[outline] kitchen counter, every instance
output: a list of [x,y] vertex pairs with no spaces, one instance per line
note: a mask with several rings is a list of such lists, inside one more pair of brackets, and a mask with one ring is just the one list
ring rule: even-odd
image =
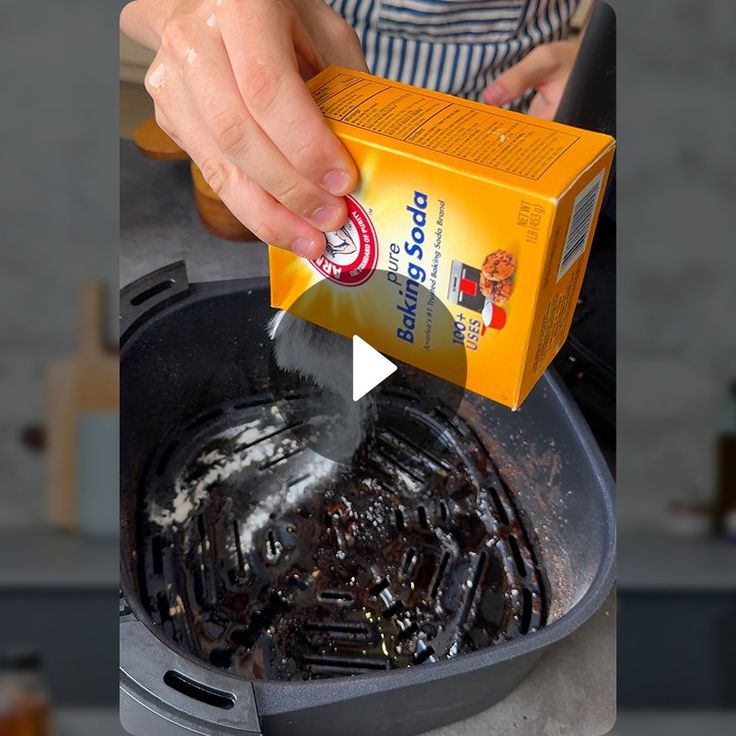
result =
[[[121,140],[121,233],[120,280],[121,286],[159,267],[181,259],[186,261],[190,281],[242,278],[268,275],[266,247],[261,243],[234,243],[221,240],[206,232],[198,220],[187,163],[150,160],[141,155],[133,143]],[[573,635],[548,650],[529,675],[505,700],[488,710],[464,721],[432,732],[426,736],[492,736],[511,733],[533,736],[552,733],[586,736],[611,730],[615,712],[615,597],[612,592],[601,610]]]
[[[736,690],[732,676],[736,645],[732,637],[725,636],[736,614],[736,547],[714,538],[689,539],[676,537],[653,529],[633,529],[618,532],[618,637],[617,660],[621,675],[618,685],[619,702],[631,708],[666,708],[675,703],[682,708],[710,710],[736,707]],[[691,636],[682,636],[683,631],[698,633]]]
[[[695,712],[657,711],[624,711],[619,713],[615,726],[611,732],[611,736],[691,736],[695,734],[723,734],[736,732],[736,712],[704,711]],[[97,736],[102,733],[108,736],[125,736],[126,733],[119,724],[116,711],[108,710],[65,710],[54,714],[55,736]]]
[[117,702],[118,564],[118,541],[110,539],[87,539],[71,533],[56,532],[40,528],[4,530],[0,536],[0,647],[13,646],[28,647],[41,655],[44,678],[53,703],[67,707],[111,706]]
[[118,586],[118,540],[87,538],[71,533],[53,531],[39,527],[28,529],[2,531],[0,539],[0,591],[12,589],[31,590],[116,590]]
[[522,736],[547,736],[551,734],[565,734],[571,736],[589,736],[607,733],[612,727],[615,717],[615,655],[616,607],[614,590],[600,610],[582,627],[567,639],[550,648],[531,672],[506,698],[495,706],[466,720],[429,732],[425,736],[500,736],[510,734]]
[[720,539],[708,538],[691,540],[670,536],[654,531],[637,531],[619,532],[618,543],[617,574],[619,590],[630,592],[638,591],[647,593],[662,592],[736,592],[736,545],[729,545]]
[[267,247],[261,242],[248,243],[225,241],[212,235],[202,227],[197,214],[188,162],[155,160],[144,157],[132,141],[122,140],[120,152],[120,228],[121,234],[120,257],[120,287],[124,286],[137,278],[178,260],[186,260],[190,282],[263,276],[268,274]]

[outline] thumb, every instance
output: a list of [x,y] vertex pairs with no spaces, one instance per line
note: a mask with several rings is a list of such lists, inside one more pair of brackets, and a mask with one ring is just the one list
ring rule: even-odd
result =
[[534,49],[519,62],[498,76],[483,92],[483,98],[488,104],[499,106],[506,104],[520,97],[530,89],[545,81],[555,67],[553,55],[548,53],[548,49],[543,45]]

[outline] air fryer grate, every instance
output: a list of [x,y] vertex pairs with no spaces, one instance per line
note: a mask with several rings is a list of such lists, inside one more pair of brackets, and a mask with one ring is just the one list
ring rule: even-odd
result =
[[138,557],[144,601],[156,625],[192,654],[213,664],[253,678],[283,679],[343,676],[423,664],[478,649],[533,631],[544,624],[547,610],[543,574],[518,508],[482,443],[468,425],[437,410],[425,414],[411,395],[394,391],[380,396],[376,431],[348,469],[313,453],[283,422],[278,404],[270,396],[210,411],[167,439],[151,462],[139,511]]

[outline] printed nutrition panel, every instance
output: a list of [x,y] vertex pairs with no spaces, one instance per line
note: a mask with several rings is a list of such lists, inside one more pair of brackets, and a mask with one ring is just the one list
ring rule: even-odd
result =
[[396,86],[338,75],[314,91],[314,96],[324,115],[328,118],[492,168],[536,180],[578,139],[575,135],[524,122],[492,112],[433,98]]

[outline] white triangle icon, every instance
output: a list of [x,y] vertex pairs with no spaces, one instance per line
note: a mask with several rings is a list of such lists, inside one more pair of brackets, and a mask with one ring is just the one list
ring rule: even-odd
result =
[[353,401],[357,401],[397,370],[397,366],[387,359],[380,353],[358,336],[353,335],[353,376],[352,395]]

